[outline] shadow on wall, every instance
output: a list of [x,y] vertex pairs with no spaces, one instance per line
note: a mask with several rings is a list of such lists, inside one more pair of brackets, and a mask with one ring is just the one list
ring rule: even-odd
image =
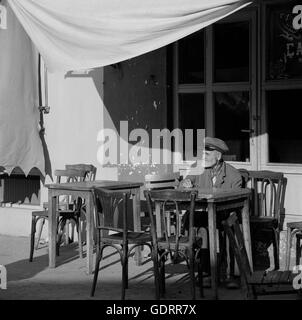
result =
[[[125,121],[128,125],[128,133],[124,139],[128,145],[128,150],[137,143],[139,138],[130,139],[128,135],[133,129],[143,129],[151,136],[152,129],[162,129],[167,127],[167,103],[166,62],[166,48],[162,48],[138,57],[101,68],[97,68],[78,71],[71,71],[66,73],[65,78],[92,78],[96,89],[105,106],[104,110],[100,110],[100,114],[104,114],[100,128],[111,129],[117,133],[118,141],[115,143],[118,148],[119,138],[121,133],[120,122]],[[167,172],[167,165],[158,165],[151,169],[147,166],[142,164],[134,165],[128,161],[128,164],[116,164],[118,180],[139,180],[143,181],[145,174],[152,173]],[[169,167],[168,171],[173,171]]]

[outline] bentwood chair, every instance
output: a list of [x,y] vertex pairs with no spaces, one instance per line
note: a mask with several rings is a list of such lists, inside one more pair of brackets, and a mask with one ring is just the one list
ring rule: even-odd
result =
[[302,221],[297,221],[295,222],[288,222],[287,225],[287,231],[286,252],[286,260],[285,264],[286,266],[286,270],[290,269],[291,249],[294,236],[295,238],[296,236],[296,265],[300,265],[300,261],[302,249],[301,245],[302,235]]
[[[147,202],[151,223],[151,229],[153,245],[155,254],[158,256],[160,283],[160,290],[161,296],[165,296],[165,263],[169,255],[171,258],[173,264],[179,263],[184,259],[188,267],[191,286],[192,299],[195,299],[195,262],[198,266],[198,276],[200,291],[200,295],[203,296],[202,275],[202,267],[200,258],[201,242],[201,238],[197,237],[193,225],[195,202],[197,191],[165,190],[146,190],[144,191]],[[170,211],[173,207],[176,217],[176,232],[172,235],[168,228],[166,212],[166,206]],[[181,221],[180,217],[182,209],[189,209],[189,228],[187,236],[181,233]],[[155,206],[160,206],[160,215],[156,217],[156,222],[154,221],[153,208]],[[158,228],[155,228],[160,225],[161,233],[158,237]]]
[[97,169],[94,165],[90,164],[66,164],[65,167],[65,169],[72,169],[85,171],[85,176],[84,180],[87,181],[95,181]]
[[276,270],[272,271],[260,271],[252,272],[249,262],[244,242],[243,236],[236,213],[234,213],[226,220],[222,222],[226,234],[228,238],[233,252],[234,252],[236,261],[240,272],[241,280],[241,285],[245,295],[245,298],[250,299],[256,299],[260,295],[265,295],[282,294],[286,293],[291,294],[296,293],[301,294],[301,290],[296,290],[293,286],[293,281],[296,275],[289,271],[280,271]]
[[[95,181],[97,169],[94,165],[90,164],[66,164],[65,167],[67,169],[84,170],[85,172],[84,182],[85,181]],[[86,219],[86,204],[84,200],[81,207],[81,219],[83,223]],[[74,227],[72,230],[72,242],[73,240],[73,233]]]
[[252,191],[251,215],[250,220],[252,235],[263,231],[271,235],[274,252],[274,261],[275,269],[279,270],[279,252],[280,232],[282,229],[282,219],[284,215],[284,202],[287,180],[282,173],[270,171],[248,171],[249,177],[248,186],[250,184]]
[[[62,238],[64,228],[67,220],[74,220],[75,222],[78,234],[79,244],[80,257],[82,257],[82,250],[81,233],[79,228],[80,222],[80,215],[82,202],[80,198],[70,201],[70,197],[65,197],[64,200],[59,202],[57,216],[57,228],[58,232],[57,251],[57,255],[59,255],[59,248]],[[35,236],[37,223],[41,220],[41,225],[40,230],[38,236],[36,248],[37,249],[45,220],[48,219],[48,203],[43,204],[44,210],[32,212],[32,217],[30,243],[30,254],[29,261],[32,262],[35,245]],[[68,169],[69,170],[55,170],[54,174],[56,177],[56,183],[61,183],[65,180],[64,182],[70,182],[83,181],[85,177],[86,172],[82,170]]]
[[[151,174],[145,175],[145,185],[144,183],[145,190],[171,190],[176,189],[179,184],[180,173],[171,173],[169,174]],[[171,229],[171,222],[174,218],[175,220],[175,214],[174,216],[173,211],[167,210],[166,212],[168,227],[168,231],[173,233],[174,231],[175,233],[174,223]],[[140,207],[145,209],[146,212],[148,210],[146,200],[141,200],[141,205],[143,201],[143,205]]]
[[128,216],[127,212],[128,206],[128,201],[130,196],[130,192],[122,191],[112,191],[99,188],[94,188],[94,200],[96,216],[97,240],[97,246],[96,259],[93,283],[91,290],[91,296],[94,296],[97,282],[100,264],[103,258],[103,252],[106,247],[114,248],[119,254],[122,267],[122,288],[121,299],[125,300],[125,292],[128,287],[128,260],[130,255],[137,246],[147,245],[151,251],[151,259],[153,260],[155,280],[155,296],[157,300],[159,297],[159,290],[158,279],[157,256],[153,250],[151,232],[136,232],[131,229],[128,222]]

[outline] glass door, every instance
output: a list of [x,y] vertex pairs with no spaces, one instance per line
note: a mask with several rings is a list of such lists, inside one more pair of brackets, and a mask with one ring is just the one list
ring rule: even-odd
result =
[[301,108],[302,94],[302,31],[293,29],[293,22],[295,15],[292,11],[294,6],[300,4],[299,1],[288,1],[276,2],[271,1],[262,5],[262,48],[261,55],[263,68],[261,82],[261,102],[262,106],[261,125],[261,149],[260,168],[264,169],[284,172],[298,175],[302,173],[302,136],[301,123],[299,112]]
[[213,25],[211,34],[213,47],[212,49],[213,82],[212,86],[213,94],[212,108],[213,116],[213,132],[215,136],[224,140],[230,148],[229,152],[225,155],[225,159],[234,162],[235,167],[244,167],[248,169],[257,169],[257,152],[256,147],[257,141],[257,123],[256,78],[256,57],[257,53],[256,38],[256,12],[252,10],[247,10],[230,16]]

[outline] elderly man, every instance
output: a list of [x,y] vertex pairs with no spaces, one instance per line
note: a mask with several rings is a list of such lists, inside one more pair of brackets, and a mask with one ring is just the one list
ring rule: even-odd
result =
[[223,161],[222,155],[229,150],[225,142],[218,138],[206,137],[205,140],[205,150],[203,156],[203,163],[205,170],[201,175],[197,176],[188,176],[181,182],[181,186],[189,188],[191,187],[208,188],[220,188],[224,189],[237,188],[241,188],[242,184],[242,180],[241,175],[237,169]]
[[[222,155],[229,150],[225,142],[219,138],[205,137],[205,149],[203,153],[203,160],[204,172],[200,175],[196,176],[190,175],[183,180],[180,185],[182,187],[189,188],[193,187],[210,189],[213,188],[229,189],[242,188],[242,177],[238,170],[232,166],[224,162]],[[206,213],[195,212],[194,219],[194,226],[198,229],[198,233],[202,236],[204,244],[203,247],[207,248],[207,233],[205,229],[207,226],[208,219]],[[232,276],[227,283],[227,287],[232,288],[238,287]],[[185,214],[184,223],[184,228],[187,230],[188,224]],[[218,220],[218,229],[220,224]]]

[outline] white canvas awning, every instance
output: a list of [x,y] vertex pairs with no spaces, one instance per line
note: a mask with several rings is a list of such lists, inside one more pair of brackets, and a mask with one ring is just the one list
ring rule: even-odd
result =
[[[44,173],[44,160],[43,149],[39,133],[38,91],[37,78],[37,54],[32,42],[26,33],[10,8],[11,7],[7,7],[6,14],[6,29],[0,29],[0,132],[0,167],[4,167],[9,174],[16,167],[22,168],[26,176],[34,166]],[[0,3],[5,5],[5,0]]]
[[43,57],[49,71],[61,70],[66,71],[104,66],[128,59],[159,48],[175,41],[209,25],[222,18],[246,6],[249,2],[244,0],[98,0],[7,0],[21,23]]
[[57,0],[2,0],[1,5],[7,7],[7,29],[0,29],[0,142],[0,165],[11,171],[14,167],[18,166],[27,174],[32,167],[36,167],[44,174],[44,160],[42,144],[39,136],[37,88],[36,55],[31,42],[42,56],[50,72],[88,69],[116,63],[145,53],[166,45],[197,31],[248,5],[251,1],[241,0]]

